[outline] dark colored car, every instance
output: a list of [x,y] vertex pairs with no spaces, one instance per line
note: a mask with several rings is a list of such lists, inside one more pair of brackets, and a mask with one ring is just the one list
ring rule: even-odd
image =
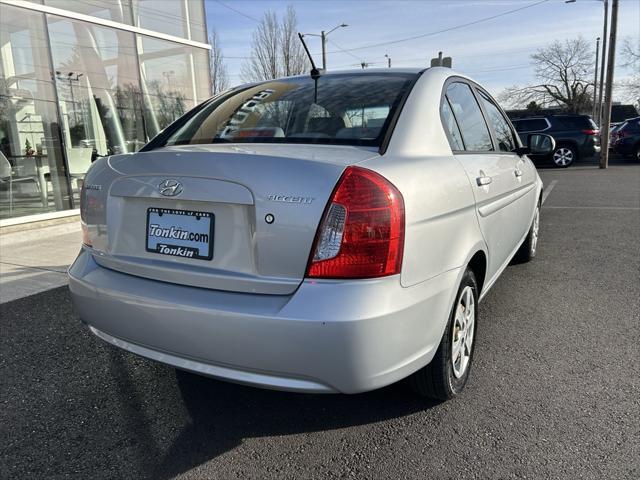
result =
[[615,136],[612,140],[611,144],[614,152],[627,156],[635,156],[636,159],[640,160],[640,117],[635,117],[637,118],[628,119],[615,130],[614,134]]
[[517,118],[511,120],[522,141],[526,146],[529,135],[535,133],[544,133],[552,136],[556,142],[556,147],[554,151],[549,157],[539,158],[533,157],[535,161],[550,160],[555,166],[565,168],[569,166],[578,159],[590,158],[600,152],[600,146],[599,129],[590,116],[574,114],[550,114],[529,117]]

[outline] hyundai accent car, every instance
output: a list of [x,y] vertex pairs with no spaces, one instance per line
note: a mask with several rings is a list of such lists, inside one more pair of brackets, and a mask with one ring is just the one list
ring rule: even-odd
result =
[[529,135],[529,146],[523,147],[508,118],[488,92],[466,76],[442,67],[407,70],[392,69],[293,77],[241,86],[203,103],[172,124],[137,153],[98,159],[85,177],[81,198],[83,248],[69,271],[70,290],[77,312],[95,335],[120,348],[181,369],[216,378],[261,387],[293,391],[357,393],[379,388],[407,377],[418,393],[447,400],[461,392],[469,376],[478,328],[478,304],[514,257],[526,262],[536,254],[542,182],[526,153],[551,153],[555,143],[548,135]]

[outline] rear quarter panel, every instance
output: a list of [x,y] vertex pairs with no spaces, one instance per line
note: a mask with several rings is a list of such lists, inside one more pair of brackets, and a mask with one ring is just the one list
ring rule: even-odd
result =
[[367,162],[365,166],[376,170],[392,182],[402,193],[405,206],[405,241],[401,280],[401,284],[406,287],[412,286],[448,271],[465,265],[472,255],[479,250],[486,250],[479,227],[476,215],[474,197],[467,177],[462,167],[453,155],[416,158],[382,158]]
[[448,68],[429,68],[416,83],[403,108],[384,155],[365,161],[362,166],[376,170],[392,182],[403,195],[405,207],[405,239],[401,283],[405,288],[414,285],[456,268],[464,266],[476,251],[487,250],[478,223],[473,192],[467,176],[462,166],[453,155],[440,118],[440,105],[444,84],[450,76],[461,76]]

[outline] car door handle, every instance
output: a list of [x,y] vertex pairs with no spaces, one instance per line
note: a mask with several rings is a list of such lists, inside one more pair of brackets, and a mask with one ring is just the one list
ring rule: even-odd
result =
[[491,184],[492,180],[492,178],[491,177],[482,175],[482,176],[477,177],[476,181],[478,186],[485,186]]

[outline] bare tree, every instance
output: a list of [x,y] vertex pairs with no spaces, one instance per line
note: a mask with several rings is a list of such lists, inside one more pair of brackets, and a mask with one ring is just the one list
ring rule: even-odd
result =
[[267,11],[253,33],[252,38],[251,58],[244,63],[241,68],[241,75],[244,81],[258,81],[272,79],[284,76],[296,75],[304,72],[307,68],[307,61],[303,51],[297,39],[297,19],[295,10],[292,6],[288,6],[284,17],[280,22],[275,12]]
[[217,32],[214,29],[209,36],[209,42],[211,46],[210,55],[211,92],[213,96],[229,88],[229,80],[223,54],[219,44],[219,40]]
[[516,107],[522,107],[533,101],[541,107],[559,106],[570,112],[585,112],[591,109],[592,103],[594,60],[594,53],[589,43],[581,37],[563,42],[555,41],[549,45],[538,50],[531,58],[538,83],[526,86],[514,86],[507,89],[500,95],[502,101]]
[[280,43],[282,75],[287,76],[297,75],[303,73],[308,69],[308,60],[298,37],[297,18],[296,12],[293,6],[289,5],[287,8],[286,13],[281,23],[280,39]]
[[626,38],[623,43],[620,54],[622,58],[621,67],[630,68],[632,72],[630,76],[623,78],[618,82],[614,83],[615,86],[625,100],[633,102],[640,107],[640,40],[636,40],[635,45],[632,38]]
[[256,81],[277,78],[279,73],[278,62],[279,27],[277,17],[275,13],[271,11],[266,11],[256,30],[252,34],[251,58],[241,66],[241,76],[246,81]]

